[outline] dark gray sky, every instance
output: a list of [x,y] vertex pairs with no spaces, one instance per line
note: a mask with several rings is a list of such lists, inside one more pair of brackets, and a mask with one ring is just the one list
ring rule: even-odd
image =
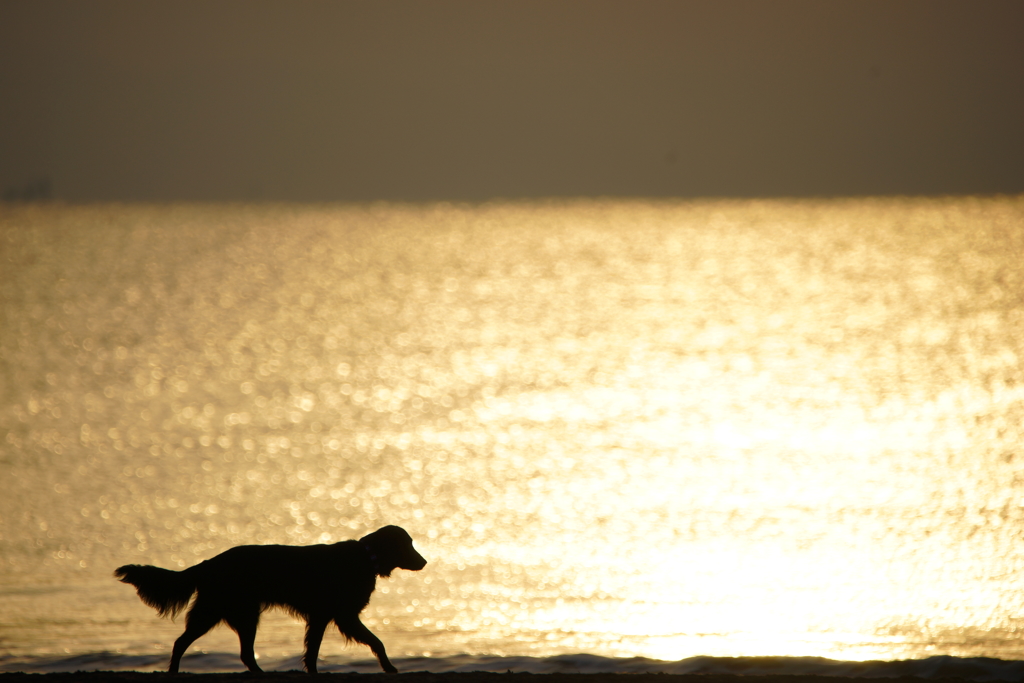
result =
[[883,194],[1016,193],[1024,191],[1024,2],[916,0],[588,0],[272,1],[264,0],[72,1],[0,0],[0,192],[18,193],[48,178],[53,197],[68,200],[409,200],[568,196],[787,196]]

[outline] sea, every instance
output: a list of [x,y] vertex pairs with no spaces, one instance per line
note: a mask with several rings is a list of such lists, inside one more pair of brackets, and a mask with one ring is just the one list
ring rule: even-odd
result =
[[[728,200],[589,199],[448,204],[0,204],[0,671],[160,670],[183,623],[160,618],[111,573],[125,563],[184,569],[237,544],[333,544],[394,523],[409,530],[428,567],[381,580],[364,617],[402,671],[635,671],[957,676],[983,681],[1024,676],[1024,196]],[[255,646],[265,669],[300,669],[303,625],[285,613],[265,614]],[[196,642],[182,663],[185,671],[242,671],[236,637],[223,625]],[[335,631],[324,640],[322,671],[379,671],[366,647],[346,644]]]

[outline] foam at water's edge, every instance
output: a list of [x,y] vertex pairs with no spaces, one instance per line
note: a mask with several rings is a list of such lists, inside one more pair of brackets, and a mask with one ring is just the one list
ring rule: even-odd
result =
[[[914,660],[853,662],[813,657],[694,657],[672,662],[641,658],[611,658],[585,654],[541,658],[459,655],[439,658],[421,657],[394,659],[399,671],[460,672],[601,673],[731,674],[736,675],[817,675],[871,678],[914,676],[923,678],[956,677],[973,681],[1024,680],[1024,661],[1011,661],[989,658],[963,658],[940,656]],[[163,671],[166,664],[166,656],[134,655],[101,652],[74,656],[24,658],[0,657],[0,672],[20,671],[38,673],[84,671]],[[186,656],[182,664],[182,670],[197,673],[242,671],[243,667],[234,653],[210,653]],[[320,671],[378,672],[378,663],[371,659],[340,661],[329,658],[321,664]],[[300,657],[261,662],[267,671],[301,670]]]

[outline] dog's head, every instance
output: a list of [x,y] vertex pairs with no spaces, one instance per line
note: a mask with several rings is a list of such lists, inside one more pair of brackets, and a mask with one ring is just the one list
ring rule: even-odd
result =
[[368,549],[375,558],[377,566],[377,575],[384,577],[388,577],[394,569],[399,568],[416,571],[421,569],[428,563],[413,547],[412,537],[401,527],[391,525],[382,528],[361,538],[360,542]]

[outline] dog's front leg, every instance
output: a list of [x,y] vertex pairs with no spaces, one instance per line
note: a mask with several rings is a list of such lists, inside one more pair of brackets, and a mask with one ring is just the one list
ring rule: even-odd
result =
[[317,660],[319,651],[324,633],[327,626],[330,622],[330,618],[315,615],[308,618],[305,639],[305,653],[303,659],[304,664],[307,672],[311,674],[317,673]]
[[335,620],[341,633],[354,640],[368,645],[377,658],[384,671],[388,673],[397,673],[397,670],[388,659],[383,643],[360,621],[358,615],[352,619],[344,621]]

